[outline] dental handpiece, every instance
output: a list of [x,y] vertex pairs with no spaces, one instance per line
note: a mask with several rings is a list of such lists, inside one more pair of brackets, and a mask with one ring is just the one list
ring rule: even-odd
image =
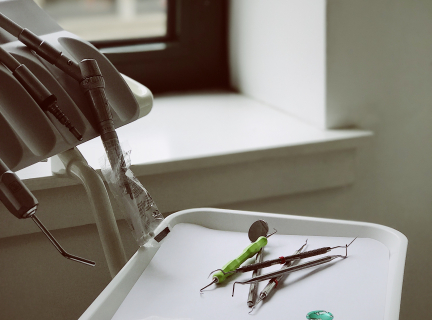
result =
[[37,78],[24,64],[22,64],[17,60],[8,52],[1,47],[0,48],[0,62],[4,64],[9,69],[12,74],[26,90],[43,111],[49,112],[64,126],[80,141],[84,140],[81,133],[74,127],[69,119],[57,105],[57,99]]
[[17,175],[10,170],[4,162],[0,158],[0,200],[13,215],[20,219],[31,218],[47,237],[59,252],[66,258],[72,260],[91,266],[95,266],[95,262],[67,253],[56,240],[35,215],[38,205],[38,201],[23,182],[20,179]]
[[105,91],[105,81],[95,59],[83,59],[79,65],[81,69],[83,80],[79,83],[88,100],[92,102],[93,110],[97,120],[99,131],[103,145],[113,172],[118,172],[120,181],[126,192],[133,200],[133,195],[132,188],[126,175],[127,167],[115,128],[110,106]]
[[79,82],[82,78],[80,69],[77,63],[66,56],[61,52],[29,30],[22,27],[1,13],[0,14],[0,27],[15,37],[36,53],[41,57],[60,69]]
[[0,13],[0,27],[14,36],[41,57],[67,74],[79,82],[83,90],[95,116],[99,131],[111,168],[115,171],[119,169],[121,181],[125,191],[133,200],[133,192],[128,179],[125,174],[127,170],[124,158],[115,129],[109,103],[106,96],[104,80],[95,59],[84,59],[79,64],[66,56],[50,44],[39,37],[28,29],[22,27],[4,15]]

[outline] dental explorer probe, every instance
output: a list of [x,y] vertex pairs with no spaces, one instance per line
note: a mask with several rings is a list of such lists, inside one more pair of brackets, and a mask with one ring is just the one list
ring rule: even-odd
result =
[[0,200],[11,213],[20,219],[31,218],[48,238],[55,247],[65,258],[91,266],[95,266],[95,262],[67,253],[56,240],[35,215],[38,205],[38,201],[17,175],[10,170],[4,162],[0,158]]
[[328,256],[305,263],[284,269],[275,272],[264,274],[260,276],[244,281],[240,281],[234,282],[232,296],[234,295],[235,284],[248,284],[268,280],[283,274],[290,273],[301,270],[327,263],[337,258],[341,258],[343,259],[347,258],[347,254],[346,256],[336,255]]
[[[251,242],[255,242],[260,236],[264,236],[268,238],[267,234],[269,229],[268,225],[266,221],[260,219],[254,222],[250,227],[248,232],[248,236]],[[258,283],[254,283],[250,285],[247,303],[249,307],[253,306],[257,297],[258,291]],[[255,262],[262,262],[264,254],[263,253],[264,249],[262,247],[256,255]],[[253,277],[260,275],[260,269],[258,269],[253,271]]]
[[[248,307],[253,307],[257,298],[258,288],[258,283],[251,283],[250,285],[247,303]],[[263,261],[263,247],[257,254],[255,260],[258,263]],[[262,269],[258,269],[253,271],[252,277],[255,277],[260,275]]]
[[[258,300],[250,307],[252,308],[249,313],[251,313],[258,304],[258,303],[266,298],[274,288],[276,288],[278,284],[283,278],[285,276],[284,274],[280,275],[280,276],[272,278],[266,286],[261,292],[259,295]],[[296,260],[294,261],[290,261],[286,263],[282,266],[281,270],[284,270],[299,263],[300,260]],[[304,244],[297,250],[296,250],[294,254],[298,254],[302,252],[306,245],[308,240],[306,240],[305,244]]]
[[51,93],[37,78],[24,64],[22,64],[17,60],[8,52],[1,47],[0,48],[0,60],[25,89],[42,110],[46,112],[49,112],[64,126],[80,141],[84,140],[81,133],[74,127],[69,119],[58,106],[56,96]]
[[320,248],[289,256],[282,256],[278,258],[272,260],[268,260],[263,262],[249,265],[248,266],[240,267],[234,270],[227,272],[223,270],[219,269],[212,271],[211,273],[218,271],[222,272],[224,275],[228,275],[236,273],[242,273],[268,267],[277,264],[284,264],[288,262],[300,259],[303,259],[319,255],[324,254],[336,248],[348,248],[354,241],[357,237],[356,236],[349,244],[344,246],[326,247]]

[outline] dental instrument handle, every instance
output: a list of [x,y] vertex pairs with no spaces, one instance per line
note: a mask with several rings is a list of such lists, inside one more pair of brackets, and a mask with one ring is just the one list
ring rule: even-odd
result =
[[222,271],[217,271],[212,275],[213,279],[217,279],[216,283],[220,283],[224,281],[227,277],[232,274],[223,274],[236,269],[243,263],[257,253],[263,247],[267,244],[267,238],[261,235],[255,242],[248,245],[238,257],[230,261],[222,267]]
[[121,174],[120,178],[128,194],[133,199],[132,189],[125,174],[126,167],[123,155],[115,129],[110,108],[105,91],[105,83],[97,63],[95,59],[84,59],[79,64],[67,57],[60,51],[27,29],[23,28],[4,15],[0,13],[0,27],[15,36],[23,43],[41,57],[61,70],[79,82],[91,106],[96,117],[99,131],[103,143],[112,169],[116,171],[119,167]]
[[5,163],[0,158],[0,200],[11,213],[19,219],[28,218],[36,212],[38,205],[38,201],[17,175],[9,169]]
[[277,271],[265,274],[262,275],[242,282],[237,282],[235,283],[248,284],[258,282],[266,280],[269,280],[275,277],[297,271],[327,263],[337,258],[346,258],[346,256],[335,255],[333,256],[328,256],[314,260],[301,264]]
[[[265,299],[270,293],[273,289],[277,287],[278,283],[283,279],[285,275],[284,274],[280,275],[280,276],[272,278],[266,286],[261,292],[259,296],[259,299],[256,304],[258,304],[260,301]],[[284,264],[281,268],[281,270],[284,270],[292,266],[298,265],[297,264],[301,261],[300,260],[296,260],[294,261],[290,261]],[[306,243],[293,254],[300,254],[303,249],[306,246],[307,240]]]
[[[250,307],[250,308],[254,306],[257,296],[258,288],[258,283],[253,283],[250,285],[247,303],[248,307]],[[257,253],[256,260],[257,263],[262,262],[263,258],[263,249],[259,249],[261,250]],[[255,277],[260,275],[261,269],[257,269],[253,271],[252,277]]]
[[16,37],[18,37],[21,32],[22,32],[23,28],[7,17],[1,13],[0,14],[0,27],[4,29],[4,30],[8,32],[12,35]]
[[357,238],[356,236],[350,243],[345,245],[346,246],[325,247],[305,252],[294,255],[284,257],[280,257],[276,259],[265,261],[261,263],[252,264],[244,267],[241,267],[235,270],[230,272],[231,273],[245,272],[254,270],[258,268],[263,268],[271,266],[277,264],[284,264],[287,262],[310,257],[323,254],[328,252],[336,248],[345,248],[346,252],[345,257],[347,257],[347,252],[348,248]]
[[333,256],[328,256],[305,263],[274,272],[265,274],[245,281],[238,281],[233,284],[233,290],[232,297],[234,294],[235,284],[249,284],[253,283],[271,279],[274,277],[284,274],[290,273],[301,270],[327,263],[337,258],[346,258],[346,256],[335,255]]
[[57,67],[76,80],[80,81],[82,78],[80,69],[77,63],[66,56],[61,52],[29,30],[22,27],[4,15],[0,13],[0,27],[14,36],[28,47],[50,63]]
[[331,250],[331,247],[325,247],[301,253],[283,257],[283,256],[275,259],[269,260],[259,263],[257,263],[242,267],[235,269],[235,273],[241,272],[241,273],[263,268],[278,264],[284,264],[291,261],[308,258],[314,256],[324,254]]
[[79,83],[87,98],[92,104],[94,114],[96,118],[100,135],[111,167],[115,173],[118,169],[120,172],[120,179],[127,193],[133,200],[133,195],[131,187],[125,173],[127,172],[126,163],[123,154],[115,128],[110,105],[105,92],[105,82],[96,60],[92,59],[84,59],[79,64],[82,74],[82,81]]
[[26,90],[43,111],[49,112],[64,126],[80,141],[84,140],[81,133],[74,127],[69,119],[58,106],[56,96],[51,93],[37,78],[24,64],[22,64],[17,60],[8,52],[1,47],[0,48],[0,61],[10,70],[13,75]]

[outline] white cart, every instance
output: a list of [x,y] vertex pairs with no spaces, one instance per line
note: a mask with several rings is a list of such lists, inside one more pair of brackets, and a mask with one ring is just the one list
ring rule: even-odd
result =
[[[125,320],[152,319],[250,319],[246,302],[248,286],[237,285],[235,297],[231,297],[233,279],[226,284],[210,287],[201,296],[199,289],[211,281],[208,277],[209,272],[220,267],[239,254],[246,245],[248,228],[255,220],[262,219],[278,231],[265,247],[266,257],[271,258],[280,255],[288,255],[308,239],[308,250],[326,246],[343,245],[355,236],[360,237],[348,249],[348,258],[340,260],[330,265],[313,268],[289,275],[282,286],[251,314],[258,319],[306,319],[306,312],[322,309],[329,311],[338,319],[398,319],[407,245],[407,238],[398,231],[381,225],[359,222],[264,213],[213,209],[192,209],[178,212],[168,217],[161,228],[169,224],[173,230],[159,248],[140,248],[136,253],[80,318],[80,320],[101,319],[121,319]],[[233,275],[236,281],[248,278],[250,274]],[[334,254],[344,254],[346,249],[338,249],[343,251]]]

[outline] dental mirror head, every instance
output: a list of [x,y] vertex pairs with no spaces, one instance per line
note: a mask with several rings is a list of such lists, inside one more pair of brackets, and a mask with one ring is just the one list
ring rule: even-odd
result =
[[266,237],[269,230],[268,223],[262,220],[258,220],[254,222],[249,229],[248,234],[248,236],[251,242],[255,242],[260,236],[262,236]]

